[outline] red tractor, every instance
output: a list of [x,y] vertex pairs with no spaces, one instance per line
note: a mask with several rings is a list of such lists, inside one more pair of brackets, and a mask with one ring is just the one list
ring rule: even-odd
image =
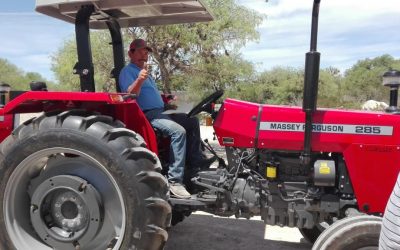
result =
[[[305,238],[315,242],[314,249],[354,249],[377,246],[380,227],[380,219],[400,168],[400,138],[400,119],[397,109],[396,73],[389,74],[387,84],[393,88],[390,113],[377,113],[316,108],[320,54],[316,51],[318,18],[320,0],[314,0],[310,51],[306,56],[306,62],[303,107],[276,106],[226,99],[219,111],[214,111],[212,103],[224,94],[219,90],[197,105],[188,115],[195,115],[203,111],[210,112],[214,120],[214,127],[219,143],[226,148],[227,164],[222,158],[217,169],[199,172],[189,180],[195,191],[191,199],[178,199],[169,197],[167,181],[162,174],[162,156],[158,149],[163,145],[135,101],[135,96],[119,93],[95,93],[89,29],[108,29],[111,33],[115,67],[112,72],[118,85],[118,75],[124,64],[124,52],[120,27],[211,21],[212,16],[201,2],[196,0],[118,1],[101,0],[87,1],[37,0],[37,11],[75,24],[79,60],[74,69],[81,79],[81,92],[58,92],[44,91],[44,86],[34,85],[35,92],[2,91],[4,103],[0,111],[1,131],[0,168],[0,250],[50,249],[65,250],[70,249],[95,250],[114,249],[162,249],[168,237],[167,230],[172,220],[175,224],[194,211],[200,210],[223,216],[251,217],[258,214],[268,224],[299,228]],[[17,127],[15,120],[18,113],[45,112]]]

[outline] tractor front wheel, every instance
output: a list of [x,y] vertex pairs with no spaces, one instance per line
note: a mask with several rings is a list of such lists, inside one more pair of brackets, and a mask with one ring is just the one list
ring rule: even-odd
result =
[[167,201],[168,186],[165,178],[160,174],[161,166],[157,157],[146,148],[142,138],[135,133],[122,127],[121,123],[109,117],[78,110],[54,114],[46,114],[25,123],[15,130],[1,145],[0,180],[0,239],[0,249],[73,250],[135,249],[158,250],[163,248],[168,236],[165,229],[170,226],[171,209]]
[[347,217],[337,221],[324,231],[323,231],[314,244],[312,250],[358,250],[362,249],[365,250],[376,250],[378,246],[382,218],[376,216],[362,215],[356,215],[358,216]]

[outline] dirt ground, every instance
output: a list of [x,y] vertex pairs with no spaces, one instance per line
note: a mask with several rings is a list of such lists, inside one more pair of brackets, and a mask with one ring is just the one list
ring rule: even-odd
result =
[[169,237],[165,250],[201,250],[205,249],[214,250],[262,250],[266,249],[277,250],[307,250],[311,249],[312,245],[305,242],[297,228],[283,228],[276,226],[267,226],[260,220],[249,220],[243,219],[223,218],[201,213],[196,213],[187,218],[182,222],[178,224],[169,230]]

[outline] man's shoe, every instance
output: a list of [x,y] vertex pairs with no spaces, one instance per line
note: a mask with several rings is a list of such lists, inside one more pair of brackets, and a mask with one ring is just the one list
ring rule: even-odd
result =
[[197,162],[196,165],[198,167],[202,170],[204,170],[209,169],[211,164],[216,160],[217,160],[217,157],[215,156],[213,156],[209,158],[204,158]]
[[170,191],[172,195],[172,196],[183,199],[188,199],[192,196],[191,195],[182,184],[178,183],[170,183]]

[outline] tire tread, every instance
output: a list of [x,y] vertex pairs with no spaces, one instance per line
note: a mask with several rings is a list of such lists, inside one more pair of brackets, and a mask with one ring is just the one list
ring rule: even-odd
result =
[[[132,178],[137,178],[137,190],[128,190],[128,193],[133,193],[139,196],[141,217],[144,224],[142,230],[147,236],[137,239],[134,237],[128,240],[134,242],[132,246],[138,250],[157,250],[162,249],[168,237],[166,229],[170,226],[171,216],[171,208],[167,201],[168,197],[168,184],[165,178],[161,174],[161,165],[157,156],[145,147],[146,145],[142,137],[136,133],[125,128],[123,123],[111,117],[94,112],[79,109],[60,112],[55,112],[45,113],[22,124],[1,144],[0,150],[0,154],[5,155],[11,150],[15,141],[23,139],[35,133],[41,133],[53,129],[70,129],[87,134],[95,139],[100,139],[115,151],[119,151],[121,158],[116,160],[125,161],[127,166],[136,166],[130,171],[137,172]],[[132,180],[120,169],[115,169],[115,172],[119,174],[128,183]],[[67,120],[69,124],[77,124],[78,128],[72,128],[66,122]],[[117,140],[123,144],[117,146],[114,140]],[[121,147],[126,149],[121,151]]]

